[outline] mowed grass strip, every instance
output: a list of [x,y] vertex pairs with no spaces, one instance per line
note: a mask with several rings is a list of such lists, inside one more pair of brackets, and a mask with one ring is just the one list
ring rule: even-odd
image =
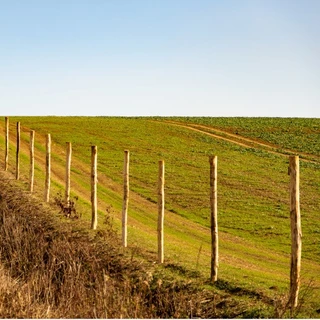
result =
[[[21,127],[36,130],[36,141],[43,141],[46,133],[51,133],[54,146],[53,151],[53,170],[58,178],[58,189],[63,189],[65,142],[71,141],[73,146],[73,160],[72,186],[74,194],[80,194],[85,218],[89,219],[90,207],[90,145],[98,145],[98,191],[100,215],[100,227],[105,215],[105,209],[111,203],[114,208],[113,218],[119,230],[122,198],[122,190],[123,150],[130,149],[130,186],[132,194],[129,205],[129,243],[133,246],[148,247],[151,257],[156,255],[157,181],[158,160],[163,159],[166,164],[166,185],[165,252],[167,261],[184,265],[191,270],[199,271],[204,276],[209,275],[210,257],[209,215],[209,170],[208,155],[218,155],[218,188],[219,228],[221,233],[220,252],[221,266],[218,274],[224,279],[246,287],[260,287],[266,290],[276,284],[282,290],[286,289],[289,277],[290,245],[289,197],[288,190],[289,177],[287,173],[288,159],[251,148],[245,148],[186,129],[173,126],[147,118],[61,117],[11,117],[10,122],[11,135],[14,142],[14,122],[21,121]],[[315,276],[319,273],[319,210],[318,192],[320,178],[318,165],[301,163],[301,203],[303,238],[303,250],[304,282]],[[14,161],[14,148],[11,147],[11,168]],[[1,136],[1,149],[3,153],[4,142]],[[44,180],[39,171],[39,178]],[[38,152],[43,151],[39,145]]]

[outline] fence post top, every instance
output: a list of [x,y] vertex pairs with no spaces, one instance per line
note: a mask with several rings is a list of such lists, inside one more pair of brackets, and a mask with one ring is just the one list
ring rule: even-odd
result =
[[209,162],[213,162],[211,161],[217,160],[217,156],[215,155],[210,155],[209,158]]
[[298,160],[299,159],[299,155],[290,155],[289,158],[291,160]]
[[290,155],[289,158],[289,169],[290,171],[290,167],[299,166],[299,156],[297,155]]

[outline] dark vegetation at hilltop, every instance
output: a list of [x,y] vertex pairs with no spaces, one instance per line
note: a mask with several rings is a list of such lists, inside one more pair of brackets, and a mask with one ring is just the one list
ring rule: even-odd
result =
[[109,224],[104,232],[100,231],[94,236],[72,223],[63,222],[52,212],[6,181],[0,181],[1,192],[0,197],[0,223],[1,263],[8,272],[14,285],[0,294],[0,317],[5,318],[97,318],[146,318],[233,317],[250,317],[248,305],[240,304],[228,294],[220,295],[208,290],[202,290],[190,281],[189,282],[176,280],[166,275],[156,266],[149,266],[137,259],[122,254],[115,234]]

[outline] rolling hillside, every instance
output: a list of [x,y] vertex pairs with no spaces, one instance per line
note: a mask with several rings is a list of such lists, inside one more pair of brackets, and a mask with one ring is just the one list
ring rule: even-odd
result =
[[[156,260],[157,182],[158,160],[165,160],[166,171],[165,197],[166,201],[165,224],[165,264],[174,271],[178,270],[186,277],[194,276],[206,279],[210,276],[210,258],[209,155],[218,155],[218,193],[220,252],[219,287],[239,288],[271,298],[287,293],[290,273],[290,240],[288,154],[299,154],[301,159],[301,206],[303,239],[302,262],[302,293],[312,282],[312,292],[308,294],[308,316],[316,317],[320,308],[318,297],[320,293],[320,205],[319,198],[320,176],[320,154],[319,149],[320,119],[181,118],[58,117],[10,117],[10,133],[11,145],[9,171],[14,172],[15,164],[15,123],[20,120],[22,129],[21,186],[27,185],[28,176],[28,145],[30,128],[36,131],[36,163],[35,194],[42,198],[44,188],[45,134],[50,133],[52,138],[52,200],[64,187],[65,142],[70,141],[73,147],[72,170],[72,194],[79,196],[76,209],[82,213],[82,219],[89,227],[90,213],[90,145],[98,145],[98,184],[99,228],[103,228],[102,222],[107,214],[120,234],[120,225],[122,198],[122,186],[123,150],[130,149],[130,191],[128,234],[129,248],[140,248],[142,256],[152,263]],[[4,155],[4,136],[0,135],[0,152]],[[0,130],[4,133],[4,120],[0,124]],[[0,162],[3,168],[3,156]]]

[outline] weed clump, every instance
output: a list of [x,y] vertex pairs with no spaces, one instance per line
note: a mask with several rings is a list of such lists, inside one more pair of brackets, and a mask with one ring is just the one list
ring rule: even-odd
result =
[[76,202],[78,201],[78,197],[76,196],[66,202],[65,201],[62,196],[61,192],[59,192],[54,198],[54,203],[59,209],[60,207],[60,213],[62,213],[65,217],[70,218],[77,219],[81,218],[81,214],[76,208]]

